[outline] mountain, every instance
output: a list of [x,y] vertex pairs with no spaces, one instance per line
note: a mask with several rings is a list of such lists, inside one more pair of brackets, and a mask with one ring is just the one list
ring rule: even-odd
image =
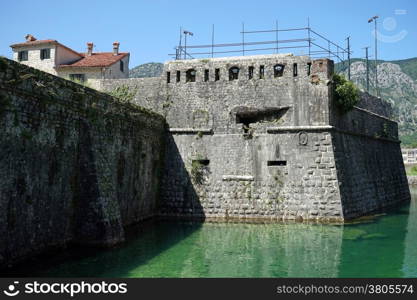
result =
[[131,69],[130,69],[129,73],[129,77],[132,78],[154,77],[156,77],[161,76],[163,68],[163,63],[158,63],[152,62],[150,63],[142,64]]
[[[394,108],[395,118],[399,124],[399,130],[400,138],[403,143],[402,146],[412,147],[417,147],[417,58],[410,58],[410,59],[391,61],[378,61],[378,84],[381,98],[386,101],[390,102]],[[366,89],[366,61],[362,59],[351,59],[351,80],[355,83],[362,89]],[[369,61],[369,69],[370,87],[369,92],[375,95],[375,87],[374,82],[375,74],[374,61]],[[338,63],[336,66],[336,71],[344,73],[347,77],[347,64]]]

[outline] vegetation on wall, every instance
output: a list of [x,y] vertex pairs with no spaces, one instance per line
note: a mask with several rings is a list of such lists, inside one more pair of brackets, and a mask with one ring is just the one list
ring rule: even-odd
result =
[[412,176],[417,176],[417,166],[412,166],[411,168],[407,168],[406,171],[407,175]]
[[73,78],[75,79],[68,79],[73,82],[84,86],[89,88],[93,88],[92,87],[87,81],[83,81],[78,79]]
[[130,87],[126,85],[121,85],[112,90],[113,91],[108,92],[108,94],[116,98],[122,102],[123,103],[132,103],[133,100],[137,92],[138,88],[136,87]]
[[355,86],[353,82],[349,81],[342,75],[338,74],[333,75],[334,99],[336,104],[341,112],[344,113],[352,109],[359,101],[359,89]]

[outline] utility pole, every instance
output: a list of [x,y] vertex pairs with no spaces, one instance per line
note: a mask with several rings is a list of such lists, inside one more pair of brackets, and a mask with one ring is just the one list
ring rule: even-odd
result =
[[183,32],[185,36],[184,54],[184,59],[186,59],[187,55],[187,35],[193,36],[193,33],[189,31],[185,30]]
[[348,36],[347,39],[347,47],[348,63],[348,80],[351,80],[351,68],[350,51],[350,36]]
[[377,19],[380,17],[378,16],[374,16],[368,20],[368,23],[374,22],[375,28],[374,34],[375,38],[375,83],[376,95],[379,96],[378,80],[377,71],[377,34]]
[[244,23],[242,21],[242,55],[245,56],[245,31]]
[[214,24],[212,24],[212,36],[211,51],[211,56],[213,59],[214,52],[213,54],[214,50]]
[[369,46],[362,48],[365,49],[366,55],[366,90],[369,94],[369,67],[368,50]]
[[180,27],[180,33],[179,46],[177,50],[176,60],[177,59],[181,59],[182,45],[182,27]]

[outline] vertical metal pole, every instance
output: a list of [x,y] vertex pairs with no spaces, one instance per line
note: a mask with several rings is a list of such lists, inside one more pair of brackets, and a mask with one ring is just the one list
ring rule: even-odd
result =
[[181,59],[182,45],[182,27],[180,27],[180,36],[179,45],[177,53],[177,59]]
[[212,39],[211,52],[211,56],[213,59],[214,45],[214,24],[212,24]]
[[328,57],[330,60],[330,55],[331,51],[330,46],[330,41],[328,41]]
[[309,54],[309,58],[311,55],[311,44],[310,31],[310,27],[309,16],[308,18],[308,28],[307,26],[308,34],[308,44]]
[[276,20],[276,53],[279,53],[278,36],[278,20]]
[[244,33],[245,35],[244,30],[244,22],[242,22],[242,53],[243,57],[245,55],[244,44]]
[[374,19],[375,25],[375,81],[376,95],[379,96],[378,82],[378,78],[377,73],[378,72],[377,67],[378,62],[377,61],[377,18]]
[[339,51],[339,46],[337,46],[337,51],[336,49],[337,55],[338,60],[339,58],[339,62],[340,62]]
[[184,52],[184,58],[186,61],[187,58],[186,56],[187,52],[186,54],[187,48],[187,34],[183,34],[185,35],[185,39]]
[[348,80],[351,80],[351,68],[350,51],[350,37],[347,37],[347,48],[348,54],[347,52],[348,58]]

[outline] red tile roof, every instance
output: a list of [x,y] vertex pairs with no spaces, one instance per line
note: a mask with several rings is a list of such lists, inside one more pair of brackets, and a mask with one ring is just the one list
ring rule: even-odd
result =
[[59,68],[88,67],[107,67],[115,63],[130,54],[125,52],[121,52],[117,55],[113,55],[113,52],[106,52],[94,53],[90,56],[87,55],[87,53],[80,53],[73,50],[59,43],[57,40],[48,39],[46,40],[41,40],[29,41],[21,43],[14,44],[9,47],[13,48],[20,47],[32,46],[44,44],[52,44],[61,46],[80,56],[79,60],[71,64],[56,66]]
[[29,41],[21,43],[17,43],[9,46],[12,48],[16,47],[29,46],[36,45],[50,43],[55,44],[59,44],[57,40],[48,39],[46,40],[41,40]]
[[81,53],[79,54],[83,56],[83,58],[71,64],[67,65],[59,65],[58,68],[62,68],[83,67],[106,67],[111,65],[115,63],[123,58],[129,54],[124,52],[114,56],[112,52],[102,52],[100,53],[94,53],[93,52],[91,56],[89,56],[85,53]]
[[28,41],[21,43],[10,45],[11,48],[22,47],[33,46],[45,44],[49,44],[58,45],[72,52],[77,55],[82,56],[81,54],[66,46],[60,43],[57,40],[47,39],[46,40],[42,40]]

